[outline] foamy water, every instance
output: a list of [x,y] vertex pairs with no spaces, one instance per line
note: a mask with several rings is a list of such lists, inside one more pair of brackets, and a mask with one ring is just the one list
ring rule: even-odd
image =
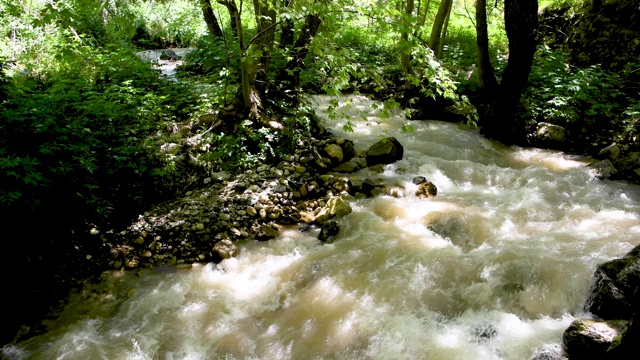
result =
[[[638,188],[628,184],[596,180],[585,166],[588,160],[548,151],[503,146],[480,137],[477,131],[464,126],[434,121],[411,123],[415,131],[407,134],[399,130],[406,121],[400,116],[379,120],[370,100],[352,96],[348,107],[343,97],[339,111],[353,115],[351,121],[357,125],[354,133],[344,133],[342,120],[327,123],[335,135],[355,140],[357,149],[365,149],[385,135],[395,136],[405,146],[405,159],[386,167],[383,175],[361,170],[360,177],[379,176],[391,186],[405,186],[408,196],[400,199],[385,196],[352,202],[354,212],[344,218],[341,232],[333,244],[322,244],[316,237],[317,229],[308,234],[290,230],[270,242],[247,241],[241,244],[241,256],[216,264],[202,264],[187,268],[163,268],[127,273],[105,273],[103,282],[72,298],[61,318],[51,323],[50,332],[3,350],[6,357],[44,359],[510,359],[531,359],[539,350],[559,347],[562,332],[575,317],[584,315],[582,310],[595,265],[628,252],[635,245],[640,229]],[[410,194],[417,188],[410,181],[420,174],[438,186],[438,197],[419,200]],[[324,110],[330,98],[314,97],[316,107]]]

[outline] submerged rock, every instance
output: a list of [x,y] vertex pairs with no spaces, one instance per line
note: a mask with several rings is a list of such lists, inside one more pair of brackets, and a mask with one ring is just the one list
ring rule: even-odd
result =
[[324,242],[326,242],[331,238],[338,234],[340,230],[340,225],[337,221],[333,220],[329,220],[324,223],[321,228],[320,235],[319,233],[318,239]]
[[432,197],[437,195],[437,189],[435,185],[433,183],[429,182],[424,182],[419,185],[418,189],[415,194],[417,198],[423,198]]
[[594,359],[603,359],[614,339],[622,329],[626,322],[623,320],[615,320],[603,321],[583,319],[578,319],[573,322],[563,335],[563,349],[571,360]]
[[404,150],[403,146],[399,143],[395,137],[389,137],[381,140],[370,147],[366,153],[367,166],[372,166],[380,164],[389,164],[402,159],[403,157]]
[[223,239],[216,243],[213,248],[213,252],[221,259],[228,259],[237,256],[239,253],[239,249],[231,240],[227,239]]

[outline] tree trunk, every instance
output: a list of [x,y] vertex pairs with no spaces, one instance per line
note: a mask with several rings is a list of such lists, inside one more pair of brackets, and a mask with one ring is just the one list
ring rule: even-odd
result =
[[509,58],[499,87],[496,96],[491,99],[482,114],[483,133],[489,137],[510,145],[523,134],[518,133],[523,130],[523,125],[517,122],[515,118],[522,93],[526,87],[536,48],[536,42],[535,31],[537,27],[538,18],[537,14],[538,6],[538,0],[505,0],[505,26],[509,43]]
[[299,86],[299,74],[304,65],[304,61],[309,51],[309,46],[313,38],[317,33],[322,22],[322,18],[318,15],[314,14],[310,14],[306,16],[305,24],[300,33],[300,35],[293,45],[292,57],[279,71],[274,82],[278,88],[276,93],[283,97],[288,99],[294,103],[297,102],[297,98],[295,88]]
[[486,0],[476,0],[476,20],[477,50],[478,70],[481,86],[484,93],[494,93],[498,86],[493,67],[491,63],[489,52],[488,36],[486,12]]
[[[290,18],[286,18],[281,27],[280,42],[279,47],[282,49],[289,48],[293,45],[294,39],[294,21]],[[284,8],[288,8],[292,0],[284,0]]]
[[438,59],[442,59],[443,57],[444,42],[445,42],[447,31],[452,9],[453,2],[450,2],[450,6],[446,16],[442,31],[441,39],[440,39],[436,53],[436,58]]
[[439,45],[442,40],[442,33],[445,20],[452,7],[452,0],[441,0],[432,28],[430,36],[428,45],[434,52],[438,50]]
[[234,34],[238,34],[238,29],[239,15],[239,11],[236,5],[234,0],[218,0],[217,2],[220,4],[224,5],[227,9],[229,13],[230,19],[230,26],[233,31]]
[[[409,28],[413,28],[413,24],[410,20],[414,9],[414,0],[406,0],[406,4],[404,9],[405,23],[404,29],[401,34],[401,44],[408,44]],[[411,58],[410,54],[406,51],[406,46],[402,45],[401,48],[401,62],[406,79],[405,83],[407,90],[411,87],[411,83],[408,78],[413,75],[413,70],[411,64]]]
[[199,0],[202,8],[203,15],[209,31],[211,35],[218,37],[222,37],[222,30],[213,12],[210,0]]

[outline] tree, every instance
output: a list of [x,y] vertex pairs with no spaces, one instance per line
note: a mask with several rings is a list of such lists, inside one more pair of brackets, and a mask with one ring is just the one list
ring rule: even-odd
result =
[[[514,142],[519,133],[524,127],[515,120],[515,116],[522,93],[526,87],[536,48],[536,39],[535,32],[538,20],[537,14],[538,0],[505,0],[505,26],[509,44],[509,58],[500,83],[495,89],[488,88],[495,86],[491,78],[493,68],[488,58],[488,54],[478,55],[480,72],[483,76],[483,85],[487,86],[484,99],[480,111],[480,121],[483,126],[482,132],[489,137],[508,144]],[[477,30],[479,53],[486,51],[486,14],[483,24],[477,23]]]
[[202,8],[204,19],[207,25],[209,31],[211,35],[219,37],[222,36],[222,31],[215,15],[213,12],[210,0],[199,0]]
[[448,24],[448,19],[452,8],[453,0],[442,0],[439,6],[438,11],[434,20],[429,40],[429,46],[436,54],[442,45],[443,45],[444,37],[446,33],[446,29],[445,24]]

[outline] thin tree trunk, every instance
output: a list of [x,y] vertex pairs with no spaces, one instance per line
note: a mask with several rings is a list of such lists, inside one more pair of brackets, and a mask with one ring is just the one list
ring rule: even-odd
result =
[[218,0],[217,2],[220,4],[224,5],[227,9],[229,13],[230,19],[230,26],[234,34],[238,34],[238,29],[239,15],[239,11],[236,5],[234,0]]
[[441,38],[439,42],[438,48],[436,54],[436,58],[438,59],[442,59],[443,57],[443,50],[447,32],[452,9],[453,2],[451,0],[449,10],[447,11],[447,15],[443,26]]
[[199,0],[202,8],[203,15],[209,31],[211,35],[218,37],[222,37],[222,29],[221,29],[218,21],[213,12],[210,0]]
[[426,23],[426,19],[429,11],[430,3],[432,1],[428,0],[427,1],[421,14],[421,16],[419,12],[420,17],[419,24],[418,22],[418,27],[422,27]]
[[[405,20],[405,24],[404,29],[401,34],[401,43],[408,44],[409,27],[413,27],[413,24],[409,22],[411,17],[414,10],[414,0],[406,0],[406,5],[404,10]],[[413,75],[413,70],[411,64],[411,58],[410,54],[406,51],[406,46],[401,46],[401,62],[406,79],[407,77],[406,84],[407,89],[412,86],[409,80],[409,76]]]
[[488,34],[486,12],[486,0],[476,0],[476,17],[477,51],[478,70],[481,86],[485,93],[494,93],[498,86],[498,83],[495,76],[494,69],[491,63],[489,52]]
[[430,36],[428,45],[434,52],[438,50],[439,45],[442,40],[442,32],[445,20],[449,11],[451,10],[452,0],[442,0],[439,6],[438,11],[434,20]]
[[[279,47],[283,49],[288,48],[292,46],[294,41],[294,23],[291,18],[287,18],[281,27],[280,42]],[[292,0],[284,0],[284,6],[287,10],[290,5]]]
[[483,114],[483,134],[507,144],[513,143],[516,138],[521,137],[519,133],[523,128],[522,124],[518,123],[515,118],[521,96],[527,84],[536,48],[536,41],[535,32],[538,21],[538,0],[505,0],[505,26],[509,43],[509,58],[496,95],[489,103]]

